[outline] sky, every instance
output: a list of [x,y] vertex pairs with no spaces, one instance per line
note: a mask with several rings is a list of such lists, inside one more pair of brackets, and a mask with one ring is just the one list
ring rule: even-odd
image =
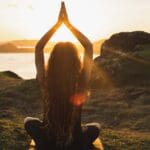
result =
[[[64,0],[66,4],[67,9],[69,18],[71,23],[75,26],[88,37],[93,41],[108,37],[115,33],[123,31],[131,31],[140,30],[150,32],[150,0]],[[0,0],[0,19],[1,17],[0,26],[0,41],[14,40],[19,39],[39,39],[52,25],[56,23],[60,7],[61,0]],[[57,32],[52,39],[54,41],[63,40],[67,40],[74,41],[75,38],[66,27],[62,26]]]

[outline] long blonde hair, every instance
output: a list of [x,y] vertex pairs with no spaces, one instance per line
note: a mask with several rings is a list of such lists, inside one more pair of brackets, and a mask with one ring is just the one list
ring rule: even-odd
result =
[[80,116],[78,115],[80,115],[77,110],[78,109],[71,101],[71,97],[77,93],[80,87],[79,88],[80,84],[79,82],[81,73],[81,64],[80,60],[78,56],[76,47],[71,43],[69,42],[64,42],[66,43],[58,42],[54,47],[48,62],[48,65],[46,73],[46,87],[45,108],[45,115],[46,125],[48,128],[50,133],[54,135],[56,139],[57,144],[61,145],[65,145],[71,142],[73,130],[76,122]]

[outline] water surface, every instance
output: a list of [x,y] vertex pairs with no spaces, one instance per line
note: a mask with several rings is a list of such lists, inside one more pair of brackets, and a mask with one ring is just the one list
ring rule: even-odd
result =
[[[35,63],[34,53],[0,53],[0,71],[4,71],[8,70],[12,71],[16,73],[20,76],[25,79],[35,78],[36,74]],[[47,53],[45,53],[45,61],[47,62],[49,54]],[[96,56],[97,55],[93,56],[96,57]]]

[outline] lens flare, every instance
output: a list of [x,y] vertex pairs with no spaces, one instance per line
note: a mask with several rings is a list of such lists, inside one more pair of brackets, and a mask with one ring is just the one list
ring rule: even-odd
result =
[[71,96],[70,100],[72,104],[76,106],[80,106],[86,101],[88,94],[84,92],[79,93],[81,92],[77,93]]

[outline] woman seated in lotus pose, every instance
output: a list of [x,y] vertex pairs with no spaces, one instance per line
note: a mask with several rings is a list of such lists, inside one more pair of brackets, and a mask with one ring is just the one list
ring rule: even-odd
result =
[[[71,24],[68,18],[64,2],[62,2],[61,8],[57,23],[40,39],[36,46],[35,53],[35,61],[37,73],[37,80],[38,80],[43,94],[44,106],[44,111],[43,120],[36,118],[29,117],[25,118],[25,128],[27,132],[34,140],[36,144],[36,148],[39,150],[45,150],[49,149],[56,150],[62,150],[74,149],[87,150],[91,146],[93,141],[98,137],[99,133],[99,123],[92,123],[84,125],[81,125],[81,114],[82,106],[84,102],[88,95],[88,90],[87,86],[90,79],[91,73],[92,64],[93,50],[92,44],[87,37],[86,37]],[[84,52],[83,65],[78,56],[76,46],[69,42],[60,42],[55,45],[51,53],[46,70],[45,67],[43,50],[46,44],[52,36],[63,22],[68,28],[80,42],[84,48]]]

